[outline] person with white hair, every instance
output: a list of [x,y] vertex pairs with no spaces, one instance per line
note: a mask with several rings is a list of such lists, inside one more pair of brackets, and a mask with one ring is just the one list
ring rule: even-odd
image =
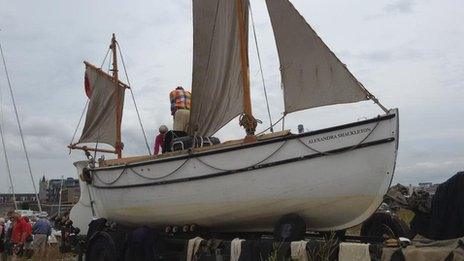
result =
[[[165,135],[168,131],[168,130],[167,126],[163,125],[162,124],[159,128],[159,133],[156,137],[155,139],[154,150],[154,155],[157,155],[159,152],[160,148],[164,148]],[[164,150],[161,152],[164,153]]]

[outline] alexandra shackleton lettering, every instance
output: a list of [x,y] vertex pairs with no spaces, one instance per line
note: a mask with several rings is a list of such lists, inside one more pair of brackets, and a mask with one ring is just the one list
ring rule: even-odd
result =
[[332,140],[336,139],[350,136],[357,135],[364,133],[370,132],[372,130],[369,128],[363,128],[361,129],[348,131],[340,133],[334,134],[329,135],[321,137],[317,137],[309,139],[308,143],[312,144],[313,143],[317,143]]

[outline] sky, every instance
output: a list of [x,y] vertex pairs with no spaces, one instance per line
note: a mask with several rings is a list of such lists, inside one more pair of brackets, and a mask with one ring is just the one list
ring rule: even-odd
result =
[[[141,0],[137,1],[105,0],[96,1],[20,0],[0,0],[0,43],[3,47],[33,172],[36,182],[44,175],[48,178],[77,177],[72,162],[84,159],[82,151],[69,152],[66,147],[70,142],[86,100],[83,86],[84,60],[100,65],[106,53],[112,33],[116,33],[125,61],[130,82],[151,147],[158,127],[162,124],[171,125],[168,94],[178,84],[190,89],[192,66],[192,18],[191,1],[165,0]],[[461,21],[464,16],[464,3],[460,0],[324,0],[292,0],[294,5],[325,42],[348,67],[353,74],[388,108],[400,108],[400,145],[394,182],[413,184],[420,182],[442,182],[464,168],[464,62],[464,28]],[[258,42],[273,120],[280,118],[283,110],[283,102],[277,52],[264,0],[250,0],[254,16]],[[286,118],[284,127],[295,131],[300,122],[309,131],[376,116],[383,112],[370,101],[324,107],[291,114]],[[31,192],[32,186],[22,148],[3,66],[0,66],[0,84],[5,140],[12,170],[16,192]],[[147,151],[131,97],[126,93],[122,135],[125,146],[124,155],[142,155]],[[253,108],[256,117],[264,122],[257,130],[267,129],[268,119],[254,42],[250,37],[250,68]],[[216,134],[223,140],[243,137],[243,132],[236,119]],[[0,159],[0,192],[8,192],[9,186],[3,155]]]

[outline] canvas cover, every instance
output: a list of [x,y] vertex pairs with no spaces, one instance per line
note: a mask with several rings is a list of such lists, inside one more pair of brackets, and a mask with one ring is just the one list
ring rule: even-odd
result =
[[[243,112],[243,96],[239,33],[236,0],[193,0],[193,64],[192,87],[192,105],[189,124],[189,133],[209,137],[234,118]],[[248,1],[243,0],[244,14],[248,17]],[[248,19],[246,19],[246,28],[248,28]]]
[[367,99],[367,93],[354,76],[350,73],[346,67],[325,44],[316,33],[288,0],[266,0],[279,55],[281,75],[284,92],[285,113],[322,106],[335,104],[356,102]]
[[[86,65],[85,78],[86,76],[86,93],[90,95],[90,99],[87,111],[85,123],[82,133],[78,143],[104,143],[115,147],[116,143],[116,98],[115,85],[112,80],[111,76],[105,74],[101,70],[91,66]],[[124,101],[124,91],[122,86],[118,85],[118,87],[122,89],[120,102],[121,114]]]

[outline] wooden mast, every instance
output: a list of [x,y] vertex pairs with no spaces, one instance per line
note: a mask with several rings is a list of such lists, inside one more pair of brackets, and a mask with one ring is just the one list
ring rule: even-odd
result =
[[121,93],[121,89],[119,85],[118,71],[117,54],[117,43],[114,32],[111,41],[110,49],[112,50],[113,61],[112,62],[112,69],[111,69],[113,76],[113,81],[115,88],[116,96],[115,94],[116,104],[116,141],[115,150],[118,158],[122,158],[122,152],[123,146],[121,140],[121,125],[122,117],[121,98],[122,94]]
[[242,0],[236,0],[239,32],[240,45],[241,63],[242,80],[243,90],[243,102],[244,114],[240,120],[240,124],[245,128],[247,135],[245,138],[245,142],[250,142],[256,140],[255,136],[256,122],[252,114],[251,98],[250,91],[249,66],[248,68],[248,57],[247,34],[245,26],[245,15]]

